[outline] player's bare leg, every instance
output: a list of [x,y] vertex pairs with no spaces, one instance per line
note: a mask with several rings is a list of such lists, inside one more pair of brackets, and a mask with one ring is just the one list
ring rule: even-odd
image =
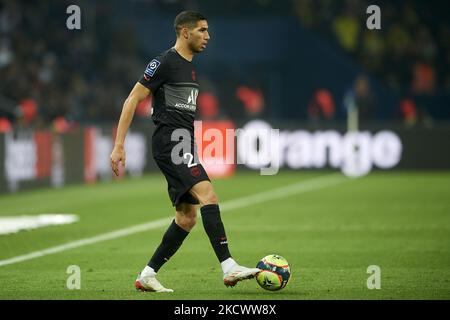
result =
[[215,193],[212,184],[208,181],[201,181],[191,188],[190,193],[200,202],[203,225],[222,268],[223,274],[223,281],[226,286],[234,286],[238,282],[242,280],[253,278],[260,270],[256,268],[249,268],[238,265],[236,261],[232,258],[228,248],[228,243],[224,227],[220,216],[220,212],[217,195]]
[[182,203],[176,206],[176,213],[175,218],[163,237],[162,241],[149,263],[139,275],[135,282],[136,289],[149,292],[173,292],[173,290],[164,287],[156,278],[156,274],[159,269],[177,250],[181,245],[182,242],[195,225],[197,220],[197,213],[196,206],[188,203]]

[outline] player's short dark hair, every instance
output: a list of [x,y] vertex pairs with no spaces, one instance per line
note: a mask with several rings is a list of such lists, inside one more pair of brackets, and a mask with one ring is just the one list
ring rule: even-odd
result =
[[177,15],[174,21],[174,26],[177,36],[179,35],[182,28],[185,27],[191,28],[195,27],[196,23],[199,21],[208,19],[205,16],[198,12],[194,11],[183,11]]

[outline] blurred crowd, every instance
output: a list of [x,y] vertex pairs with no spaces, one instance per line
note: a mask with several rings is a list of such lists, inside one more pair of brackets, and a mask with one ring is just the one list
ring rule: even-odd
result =
[[[42,127],[52,126],[57,130],[66,130],[80,123],[93,123],[117,121],[125,98],[141,72],[147,57],[142,53],[132,25],[115,26],[113,20],[115,7],[108,1],[82,1],[83,11],[83,30],[79,31],[65,29],[67,7],[72,1],[47,1],[3,0],[0,4],[0,132],[11,125]],[[280,2],[269,0],[254,0],[244,3],[232,0],[223,5],[231,12],[240,8],[246,12],[252,12],[256,8],[263,12],[279,10],[278,14],[289,14],[295,16],[304,27],[333,42],[360,64],[365,73],[355,79],[355,84],[344,97],[344,105],[359,104],[362,116],[373,117],[377,101],[371,89],[370,76],[379,78],[402,97],[399,111],[404,119],[417,120],[421,112],[414,97],[418,95],[427,95],[442,91],[450,92],[450,29],[448,15],[445,10],[430,10],[425,1],[382,1],[381,30],[369,30],[365,27],[366,9],[370,2],[363,0],[288,0]],[[318,89],[313,95],[307,110],[310,118],[333,118],[337,103],[327,90]],[[235,99],[239,100],[248,114],[260,114],[264,106],[264,94],[261,88],[253,88],[241,85],[234,92]],[[218,113],[218,99],[213,90],[207,91],[199,99],[201,116],[214,118]],[[134,0],[171,8],[190,7],[201,10],[202,1],[156,0]],[[138,116],[148,116],[152,101],[148,100],[138,108]],[[214,8],[218,5],[207,2],[209,7]]]
[[[399,114],[407,122],[415,122],[421,117],[427,117],[426,110],[420,108],[415,97],[431,95],[441,92],[450,94],[450,17],[448,5],[443,1],[376,1],[380,8],[381,18],[381,30],[369,30],[366,26],[366,19],[371,15],[365,12],[372,1],[356,0],[335,1],[331,0],[295,0],[295,11],[302,25],[309,29],[334,42],[344,51],[361,64],[365,73],[379,79],[402,98],[399,104]],[[359,89],[370,85],[366,76],[361,75],[355,81],[354,91],[369,93],[370,89]],[[374,97],[370,95],[368,103],[372,109],[362,108],[363,113],[368,117],[373,116]]]
[[128,27],[112,28],[110,7],[101,3],[92,4],[87,1],[83,3],[83,31],[66,29],[66,25],[68,1],[29,1],[28,0],[0,2],[0,117],[4,126],[9,122],[19,126],[47,127],[51,125],[57,130],[65,130],[78,123],[84,123],[117,120],[124,100],[129,90],[124,84],[134,83],[142,68],[135,58],[137,50],[136,42]]
[[[334,1],[330,0],[296,0],[296,12],[303,25],[311,29],[316,30],[333,39],[346,51],[359,61],[369,72],[382,77],[391,88],[397,90],[410,90],[415,93],[422,94],[433,93],[440,88],[444,88],[450,91],[450,20],[450,14],[439,10],[439,2],[411,1],[382,1],[380,5],[381,11],[381,30],[369,30],[366,26],[366,20],[370,14],[364,14],[371,1],[357,0]],[[443,10],[447,8],[444,1]]]

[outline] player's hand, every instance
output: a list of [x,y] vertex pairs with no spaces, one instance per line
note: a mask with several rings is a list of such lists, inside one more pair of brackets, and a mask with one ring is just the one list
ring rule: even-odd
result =
[[119,176],[119,163],[121,163],[124,169],[125,165],[125,157],[126,159],[124,147],[119,145],[115,145],[110,157],[111,161],[111,168],[113,172],[116,176]]

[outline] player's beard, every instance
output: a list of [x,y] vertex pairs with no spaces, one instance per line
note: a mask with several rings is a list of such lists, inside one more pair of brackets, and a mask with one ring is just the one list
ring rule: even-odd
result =
[[194,53],[199,53],[203,51],[202,45],[201,44],[196,46],[194,43],[191,43],[189,46],[190,50]]

